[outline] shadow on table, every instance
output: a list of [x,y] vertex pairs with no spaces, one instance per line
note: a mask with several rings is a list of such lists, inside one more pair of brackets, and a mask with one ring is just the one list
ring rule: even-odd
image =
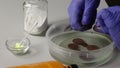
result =
[[119,51],[116,47],[112,56],[112,59],[108,61],[108,62],[104,64],[99,67],[99,68],[103,68],[101,66],[107,66],[111,64],[118,58],[118,53]]
[[[43,32],[39,35],[34,35],[30,34],[32,36],[39,36],[37,37],[41,36],[39,37],[44,37],[46,33],[50,26],[56,23],[64,23],[62,22],[66,23],[69,23],[69,19],[64,19],[62,20],[55,21],[51,22],[48,22],[48,28]],[[24,33],[28,34],[27,32]]]

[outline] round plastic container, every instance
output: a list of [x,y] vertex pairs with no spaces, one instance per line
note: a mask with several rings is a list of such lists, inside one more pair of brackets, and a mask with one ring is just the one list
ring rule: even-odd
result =
[[[70,26],[66,23],[58,23],[60,24],[55,24],[51,26],[48,30],[46,34],[47,39],[48,37],[49,51],[52,57],[61,62],[65,64],[76,64],[81,68],[94,67],[99,66],[107,62],[112,58],[114,50],[114,44],[108,35],[96,32],[91,30],[82,32],[80,31],[69,30],[68,26]],[[68,45],[68,44],[73,43],[72,40],[76,38],[80,38],[84,40],[87,44],[92,45],[98,45],[96,46],[100,48],[99,49],[93,50],[86,50],[88,49],[84,47],[80,47],[79,46],[80,50],[74,50],[69,48]]]

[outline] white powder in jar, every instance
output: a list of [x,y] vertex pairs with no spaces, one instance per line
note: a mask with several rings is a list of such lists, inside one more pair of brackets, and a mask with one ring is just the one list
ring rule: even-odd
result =
[[[48,25],[47,24],[47,10],[46,6],[42,7],[43,6],[39,7],[35,5],[27,4],[25,9],[25,13],[24,26],[25,31],[26,31],[31,34],[35,35],[39,35],[40,34],[44,31],[46,30]],[[30,30],[34,23],[36,23],[37,21],[38,25],[36,26],[35,27],[31,32]]]

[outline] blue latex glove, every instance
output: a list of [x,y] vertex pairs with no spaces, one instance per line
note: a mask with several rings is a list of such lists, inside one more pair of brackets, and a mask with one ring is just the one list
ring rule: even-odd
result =
[[113,6],[115,7],[110,7],[106,9],[104,9],[98,13],[97,18],[97,26],[105,33],[106,33],[110,34],[113,40],[119,49],[120,49],[120,6]]
[[69,15],[70,19],[69,17],[71,27],[76,30],[80,30],[83,31],[91,28],[94,23],[96,16],[97,10],[96,10],[99,5],[100,1],[101,0],[72,0],[70,5],[69,6],[68,11]]

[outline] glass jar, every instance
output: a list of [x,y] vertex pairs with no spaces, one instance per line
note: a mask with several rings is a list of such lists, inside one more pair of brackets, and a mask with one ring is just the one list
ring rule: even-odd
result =
[[24,13],[24,30],[28,33],[34,35],[39,35],[44,32],[47,28],[48,27],[47,23],[47,19],[48,15],[47,17],[48,12],[47,14],[48,8],[48,4],[47,0],[27,0],[23,3]]

